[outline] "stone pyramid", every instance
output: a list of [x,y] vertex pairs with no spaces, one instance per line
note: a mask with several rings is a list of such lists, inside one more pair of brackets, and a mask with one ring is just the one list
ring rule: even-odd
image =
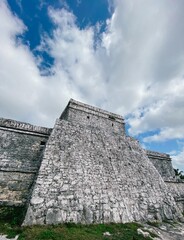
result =
[[56,123],[46,144],[41,164],[31,197],[24,223],[24,225],[41,224],[56,224],[66,222],[82,223],[86,224],[116,222],[114,223],[137,221],[148,221],[168,219],[177,219],[181,216],[174,199],[172,195],[169,191],[161,176],[149,159],[145,151],[140,145],[138,141],[130,137],[126,136],[124,120],[121,116],[87,105],[71,99],[60,118],[56,120]]

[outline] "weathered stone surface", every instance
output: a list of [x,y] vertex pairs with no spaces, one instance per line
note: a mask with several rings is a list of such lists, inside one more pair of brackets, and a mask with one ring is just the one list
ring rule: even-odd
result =
[[10,129],[8,130],[17,132],[19,131],[23,133],[23,132],[32,133],[35,135],[36,133],[42,135],[40,134],[46,135],[50,135],[52,129],[47,128],[33,125],[28,123],[21,122],[10,119],[8,119],[0,118],[0,129]]
[[88,223],[119,222],[180,219],[183,211],[183,202],[184,184],[176,180],[169,155],[143,150],[136,140],[125,135],[124,121],[120,116],[76,101],[71,100],[61,116],[56,122],[53,130],[15,121],[7,119],[0,119],[0,205],[21,205],[30,200],[24,224],[28,225],[35,224],[55,224],[65,222]]
[[125,133],[125,127],[124,119],[119,115],[100,109],[71,99],[68,105],[62,114],[60,118],[69,121],[80,123],[82,123],[82,125],[106,129],[106,131],[112,131],[122,135],[126,134]]
[[144,238],[149,237],[150,237],[150,233],[144,230],[144,232],[142,229],[138,228],[137,231],[138,235],[142,235]]
[[0,118],[0,123],[0,205],[19,205],[24,204],[27,200],[29,196],[30,190],[35,179],[35,175],[37,172],[40,165],[42,151],[43,149],[43,145],[47,140],[50,133],[50,129],[34,126],[30,124],[18,122],[13,120],[5,119]]
[[166,183],[167,186],[169,191],[171,192],[177,204],[177,205],[182,213],[184,214],[184,180],[178,179],[176,179],[172,181],[167,180]]
[[[8,240],[11,238],[8,238],[7,235],[0,235],[0,240]],[[10,239],[12,240],[17,240],[19,236],[18,235],[14,238],[13,238]]]
[[159,173],[150,161],[145,150],[142,149],[137,141],[132,138],[125,136],[123,120],[121,125],[119,120],[108,118],[106,123],[104,116],[100,116],[101,112],[98,110],[98,119],[93,110],[84,105],[77,107],[77,102],[72,101],[61,117],[56,123],[47,143],[37,180],[34,188],[32,198],[40,198],[45,200],[39,204],[30,204],[28,210],[24,223],[25,225],[38,224],[53,224],[61,222],[91,223],[114,222],[123,222],[149,220],[173,219],[179,217],[180,213],[172,196]]
[[160,174],[164,179],[175,179],[175,173],[173,168],[172,165],[171,159],[169,155],[167,154],[151,151],[147,150],[147,154],[150,160],[156,168]]
[[184,224],[182,223],[177,223],[169,222],[165,223],[163,222],[160,224],[158,224],[158,227],[152,226],[145,224],[143,224],[145,227],[141,229],[145,232],[150,232],[157,235],[158,237],[153,238],[153,240],[183,240],[184,238]]
[[35,198],[32,198],[30,203],[33,205],[35,205],[40,204],[44,202],[44,199],[42,198],[37,198],[39,197]]

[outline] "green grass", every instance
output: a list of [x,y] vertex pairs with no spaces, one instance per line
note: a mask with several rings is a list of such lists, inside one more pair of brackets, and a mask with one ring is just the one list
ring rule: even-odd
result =
[[[136,223],[118,224],[114,224],[109,224],[86,225],[72,224],[67,224],[52,226],[42,226],[24,227],[19,237],[19,240],[33,240],[31,239],[38,240],[48,239],[51,240],[106,240],[148,240],[152,239],[148,237],[146,239],[142,236],[137,234],[137,230],[140,226],[140,225]],[[111,236],[105,236],[102,234],[106,232],[110,232]]]
[[[25,209],[18,207],[20,208],[0,207],[0,233],[6,234],[9,238],[14,237],[19,234],[18,240],[63,240],[152,240],[149,237],[145,238],[141,235],[137,235],[137,229],[141,227],[141,225],[137,223],[115,224],[114,223],[108,224],[100,224],[84,225],[69,223],[59,225],[39,226],[25,227],[21,227],[21,224],[24,218]],[[109,236],[104,236],[103,234],[108,231],[111,235]],[[153,234],[150,235],[154,238]]]
[[0,233],[5,234],[10,238],[12,238],[21,233],[21,225],[25,215],[25,208],[23,207],[0,207]]

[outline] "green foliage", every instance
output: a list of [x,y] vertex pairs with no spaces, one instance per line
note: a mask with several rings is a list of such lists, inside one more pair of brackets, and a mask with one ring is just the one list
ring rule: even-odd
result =
[[110,119],[114,121],[115,121],[115,117],[113,115],[109,115],[109,119]]
[[180,179],[184,179],[183,171],[181,171],[178,169],[174,169],[175,173],[175,176],[179,177]]
[[25,215],[25,207],[0,207],[0,222],[6,222],[10,224],[12,226],[14,225],[19,226],[21,225]]
[[154,227],[159,227],[160,225],[161,224],[157,221],[152,222],[148,221],[147,224]]
[[0,207],[0,233],[2,233],[8,235],[9,238],[14,238],[16,235],[21,233],[21,230],[20,225],[21,225],[24,218],[25,212],[25,208],[21,207]]

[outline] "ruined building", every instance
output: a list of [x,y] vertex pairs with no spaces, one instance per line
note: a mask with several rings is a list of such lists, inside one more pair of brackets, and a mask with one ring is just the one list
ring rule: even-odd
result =
[[71,99],[66,108],[52,129],[34,126],[29,124],[1,118],[0,123],[0,205],[5,206],[27,206],[27,211],[23,225],[42,224],[55,224],[64,222],[87,223],[145,221],[181,219],[184,211],[184,182],[176,178],[169,155],[143,150],[137,140],[125,135],[125,123],[121,116],[81,103]]

